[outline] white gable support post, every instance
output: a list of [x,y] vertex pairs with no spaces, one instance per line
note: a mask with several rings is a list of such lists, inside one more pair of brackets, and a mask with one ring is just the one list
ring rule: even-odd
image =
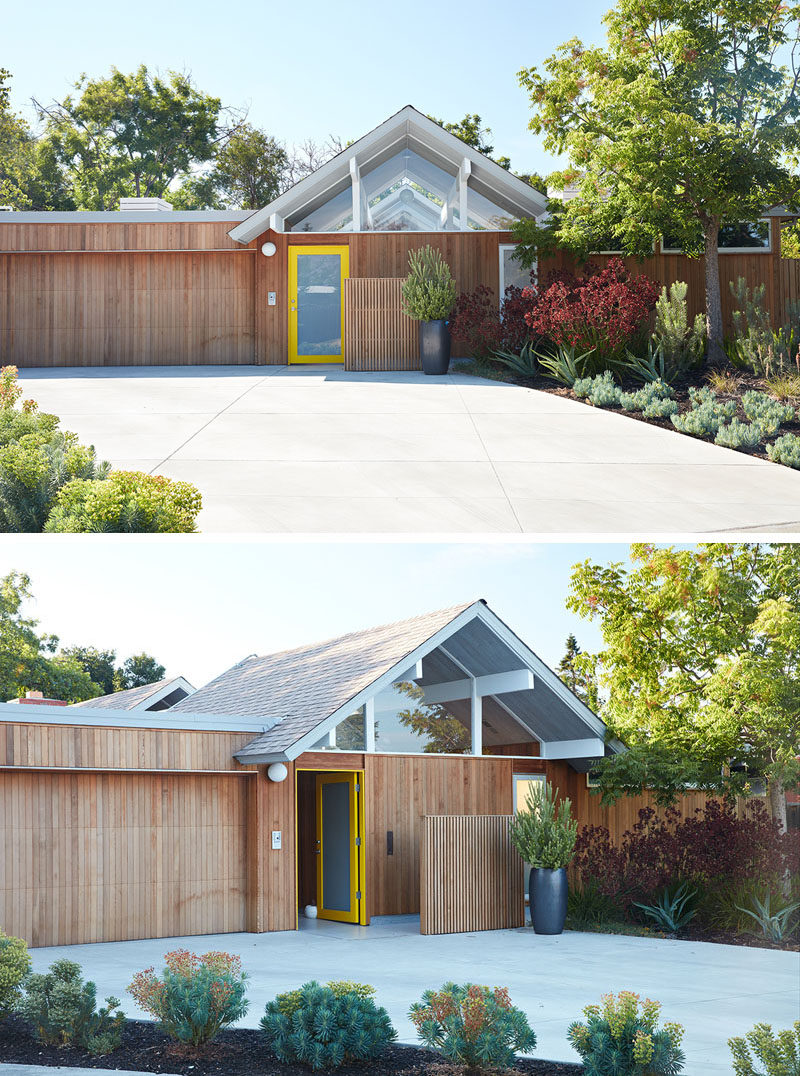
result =
[[269,218],[269,229],[275,232],[281,233],[285,231],[284,217],[277,213],[272,213]]
[[460,217],[459,226],[462,231],[468,229],[467,216],[467,200],[468,178],[471,173],[471,164],[468,158],[463,158],[459,167],[458,180],[459,212]]
[[482,699],[479,693],[478,683],[476,678],[472,678],[471,683],[471,754],[479,756],[482,755]]
[[363,230],[363,226],[361,208],[362,201],[361,194],[361,183],[360,170],[357,161],[355,157],[351,157],[349,164],[351,183],[352,209],[353,220],[352,231],[359,231]]
[[375,707],[374,696],[365,701],[365,751],[371,753],[375,753]]

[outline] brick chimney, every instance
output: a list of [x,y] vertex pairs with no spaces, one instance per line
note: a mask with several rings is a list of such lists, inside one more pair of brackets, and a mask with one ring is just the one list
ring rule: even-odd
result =
[[22,697],[8,701],[13,704],[18,704],[62,706],[68,706],[66,701],[44,697],[42,691],[28,690],[23,698]]

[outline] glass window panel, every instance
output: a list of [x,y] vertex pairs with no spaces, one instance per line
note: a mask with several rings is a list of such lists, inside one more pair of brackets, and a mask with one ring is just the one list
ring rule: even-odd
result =
[[[750,249],[770,250],[771,246],[770,231],[770,223],[768,219],[763,219],[753,222],[736,222],[722,225],[718,234],[719,251],[729,250]],[[669,252],[681,252],[680,244],[675,236],[664,235],[662,242],[662,250]]]
[[526,809],[529,795],[535,797],[541,794],[545,787],[545,775],[517,775],[513,776],[513,794],[514,800],[513,805],[514,813]]
[[342,354],[341,311],[341,274],[340,255],[336,253],[326,254],[302,254],[297,259],[297,349],[300,356],[338,356]]
[[472,745],[469,724],[469,699],[460,704],[450,703],[446,705],[425,703],[422,690],[412,682],[397,683],[375,697],[375,742],[377,751],[393,753],[433,753],[468,754]]
[[502,245],[501,250],[502,255],[500,288],[501,298],[505,296],[505,290],[510,286],[521,288],[531,285],[531,271],[525,268],[513,257],[516,246]]
[[[362,751],[366,750],[365,711],[362,706],[340,722],[334,729],[335,748],[339,750]],[[330,748],[330,737],[327,732],[322,738],[312,745],[311,750]]]
[[507,210],[503,209],[476,191],[468,185],[467,194],[467,224],[470,229],[477,230],[507,230],[516,218]]
[[352,188],[348,185],[345,189],[308,215],[297,222],[291,221],[293,231],[314,232],[332,232],[352,229],[353,218],[352,207]]

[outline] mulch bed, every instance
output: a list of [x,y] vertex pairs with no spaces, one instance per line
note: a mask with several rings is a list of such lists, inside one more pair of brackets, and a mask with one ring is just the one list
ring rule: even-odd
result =
[[[585,399],[576,397],[571,389],[543,376],[532,378],[521,377],[508,370],[492,364],[471,362],[461,367],[461,372],[531,388],[573,400],[589,407],[595,406]],[[743,423],[748,421],[741,406],[741,396],[750,389],[770,395],[762,379],[738,371],[730,371],[738,380],[736,393],[716,392],[719,402],[735,400],[739,403],[737,416]],[[678,380],[673,386],[680,413],[692,410],[688,388],[706,386],[706,382],[700,374],[691,380]],[[661,427],[681,436],[692,436],[678,431],[669,419],[644,418],[641,412],[629,412],[616,408],[601,408],[645,423]],[[782,425],[776,437],[789,433],[800,435],[800,421],[795,420]],[[734,450],[768,460],[765,444],[752,448],[743,448]],[[642,387],[641,382],[623,381],[624,391],[634,391]],[[790,401],[797,411],[798,400]],[[455,364],[452,372],[459,372],[459,366]],[[713,443],[713,439],[693,438]]]
[[[187,1052],[185,1048],[177,1047],[150,1022],[130,1020],[125,1028],[121,1047],[109,1055],[93,1057],[70,1047],[45,1046],[30,1035],[27,1025],[16,1017],[0,1022],[0,1062],[22,1064],[134,1070],[157,1073],[179,1073],[183,1076],[307,1076],[309,1069],[281,1064],[265,1051],[263,1035],[257,1029],[234,1029],[222,1032],[204,1052]],[[335,1071],[342,1076],[461,1076],[463,1069],[441,1061],[433,1051],[405,1046],[391,1046],[375,1063],[345,1066]],[[584,1071],[581,1065],[522,1059],[508,1076],[579,1076]]]

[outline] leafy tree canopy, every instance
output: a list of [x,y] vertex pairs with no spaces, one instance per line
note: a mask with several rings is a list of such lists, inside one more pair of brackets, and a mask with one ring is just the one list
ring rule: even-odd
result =
[[75,702],[91,698],[100,693],[88,674],[74,658],[66,654],[57,654],[58,639],[55,635],[38,634],[38,621],[23,614],[22,609],[25,602],[31,600],[30,578],[24,573],[12,571],[0,580],[0,698],[4,701],[23,696],[28,689],[42,691],[45,696]]
[[120,690],[142,686],[157,682],[165,677],[165,667],[160,664],[151,656],[145,653],[141,653],[127,658],[115,678],[116,689]]
[[566,639],[564,655],[559,663],[557,671],[560,678],[573,692],[578,698],[593,710],[597,710],[599,702],[594,668],[587,670],[581,660],[583,653],[574,634],[570,633]]
[[227,208],[258,209],[269,203],[285,189],[288,180],[289,158],[285,148],[272,137],[248,124],[242,124],[218,152],[212,169],[205,175],[187,178],[177,191],[168,195],[175,208],[189,209],[204,208]]
[[45,126],[44,142],[50,146],[65,175],[78,208],[99,210],[116,208],[120,196],[164,196],[171,182],[203,162],[210,160],[233,131],[223,125],[221,99],[198,91],[189,75],[170,71],[166,77],[151,74],[143,64],[131,75],[112,68],[109,77],[90,79],[84,74],[74,85],[75,92],[47,106],[34,101]]
[[605,17],[609,40],[606,47],[588,47],[573,37],[539,68],[525,68],[519,74],[521,85],[529,92],[533,113],[530,126],[552,152],[568,155],[569,168],[549,178],[555,185],[576,187],[576,196],[549,227],[523,226],[519,239],[542,248],[557,243],[581,251],[593,248],[597,235],[615,234],[627,253],[645,255],[664,233],[674,237],[690,255],[705,254],[710,356],[714,362],[722,359],[722,329],[717,238],[721,223],[754,220],[768,207],[799,198],[800,180],[797,169],[800,146],[799,4],[772,0],[621,0]]
[[[601,779],[614,794],[656,786],[679,789],[683,781],[736,789],[741,774],[760,774],[767,780],[773,815],[786,826],[785,789],[800,783],[800,545],[706,544],[691,550],[635,545],[631,551],[633,569],[616,562],[606,566],[585,562],[574,569],[568,608],[600,622],[606,649],[584,661],[597,663],[600,683],[609,694],[602,713],[611,730],[634,748],[633,758],[621,756],[600,763]],[[664,767],[672,776],[657,776]]]
[[0,69],[0,204],[12,206],[15,210],[38,209],[52,209],[67,210],[75,208],[50,144],[37,139],[24,119],[10,108],[8,83],[11,76],[8,71]]

